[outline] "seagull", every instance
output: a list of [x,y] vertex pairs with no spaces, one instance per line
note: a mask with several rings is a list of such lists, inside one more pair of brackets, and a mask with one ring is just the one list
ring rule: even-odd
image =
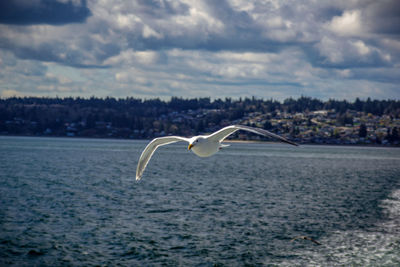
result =
[[213,155],[218,152],[221,148],[230,146],[220,143],[230,135],[239,130],[242,130],[265,136],[273,137],[283,142],[296,146],[299,145],[280,136],[263,129],[240,125],[232,125],[223,128],[209,135],[201,135],[188,138],[177,136],[170,136],[155,138],[146,146],[139,159],[136,172],[136,180],[140,180],[145,169],[153,154],[158,147],[169,144],[181,141],[189,142],[188,149],[194,152],[198,157],[208,157]]
[[297,239],[301,239],[308,240],[318,245],[320,245],[322,244],[317,241],[307,236],[298,236],[296,237],[292,239],[291,238],[291,242],[295,241]]

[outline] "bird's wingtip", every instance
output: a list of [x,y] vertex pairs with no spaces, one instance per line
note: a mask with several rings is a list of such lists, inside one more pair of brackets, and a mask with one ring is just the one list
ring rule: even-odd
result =
[[283,141],[291,145],[295,146],[299,146],[299,144],[295,142],[289,140],[285,140],[287,141]]

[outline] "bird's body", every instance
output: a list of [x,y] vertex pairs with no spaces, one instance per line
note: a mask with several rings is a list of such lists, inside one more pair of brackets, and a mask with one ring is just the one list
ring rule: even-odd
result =
[[136,180],[140,179],[151,157],[156,149],[161,146],[181,141],[184,141],[189,143],[188,149],[193,151],[197,156],[202,157],[208,157],[213,155],[218,152],[221,148],[227,146],[220,143],[230,135],[239,130],[243,130],[266,136],[273,137],[283,142],[293,145],[298,145],[278,135],[272,133],[263,129],[239,125],[231,125],[233,126],[228,126],[218,131],[208,135],[195,136],[191,138],[187,138],[178,136],[169,136],[156,138],[151,141],[146,147],[142,153],[139,160],[136,173]]
[[197,144],[192,146],[191,149],[197,156],[202,157],[208,157],[213,155],[219,151],[220,147],[220,142],[219,142],[215,140],[209,140],[204,136],[198,136],[197,138]]

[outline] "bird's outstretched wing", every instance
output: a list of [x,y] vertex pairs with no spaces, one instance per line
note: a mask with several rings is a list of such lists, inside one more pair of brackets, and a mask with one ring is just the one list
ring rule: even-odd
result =
[[140,180],[141,177],[145,169],[155,150],[160,146],[161,146],[181,141],[184,141],[189,142],[189,139],[187,138],[176,136],[168,136],[166,137],[162,137],[153,139],[146,147],[142,153],[139,159],[136,172],[136,180]]
[[230,135],[239,130],[243,130],[247,131],[261,135],[275,138],[283,142],[296,146],[298,146],[299,145],[295,143],[280,136],[266,130],[259,128],[252,127],[240,125],[232,125],[224,128],[210,135],[209,138],[212,139],[219,140],[217,141],[221,142]]

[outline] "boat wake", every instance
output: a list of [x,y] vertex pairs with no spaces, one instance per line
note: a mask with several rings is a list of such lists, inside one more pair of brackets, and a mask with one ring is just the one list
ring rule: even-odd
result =
[[322,246],[312,247],[307,246],[295,251],[296,257],[289,259],[281,264],[283,265],[320,266],[400,266],[400,190],[396,190],[389,195],[389,197],[381,202],[380,207],[382,208],[387,220],[378,223],[373,229],[363,230],[354,230],[338,231],[334,232],[328,236],[320,238]]

